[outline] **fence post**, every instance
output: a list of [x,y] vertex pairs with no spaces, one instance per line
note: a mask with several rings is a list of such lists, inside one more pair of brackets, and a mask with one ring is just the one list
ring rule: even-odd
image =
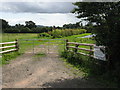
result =
[[90,53],[89,56],[91,57],[93,53],[94,52],[91,52],[92,49],[93,51],[93,46],[90,46]]
[[15,43],[17,51],[19,50],[19,48],[18,39],[14,40],[17,42]]
[[68,44],[68,40],[66,40],[66,50],[69,50],[68,46],[67,48]]
[[74,52],[77,53],[78,49],[77,49],[79,45],[77,44],[75,44],[75,48]]
[[[2,47],[4,47],[4,44],[2,44]],[[4,49],[1,50],[4,51]]]

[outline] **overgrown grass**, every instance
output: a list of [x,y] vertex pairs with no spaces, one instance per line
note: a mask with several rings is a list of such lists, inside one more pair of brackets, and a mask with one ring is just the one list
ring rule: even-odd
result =
[[111,78],[112,74],[107,72],[107,67],[106,69],[107,62],[103,62],[103,61],[88,57],[89,56],[84,56],[79,54],[73,53],[75,52],[70,52],[66,50],[65,51],[61,53],[61,57],[65,58],[61,60],[63,60],[69,64],[76,69],[84,72],[84,77],[88,78],[92,78],[91,77],[95,79],[99,82],[104,83],[105,86],[106,84],[106,87],[120,87],[118,86],[119,84],[116,79],[112,77]]
[[38,53],[33,56],[36,57],[46,56],[46,54],[44,53]]
[[2,54],[2,64],[8,64],[10,60],[15,58],[20,55],[22,54],[16,51],[14,52],[8,53],[6,54]]
[[46,54],[41,52],[41,53],[34,54],[33,59],[35,61],[41,61],[41,57],[45,57],[46,55]]

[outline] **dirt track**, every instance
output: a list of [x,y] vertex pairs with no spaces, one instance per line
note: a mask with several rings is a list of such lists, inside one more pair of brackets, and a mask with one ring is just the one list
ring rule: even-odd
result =
[[50,46],[49,54],[44,51],[47,51],[45,46],[43,45],[41,45],[42,48],[38,48],[38,47],[35,49],[36,53],[44,52],[45,53],[45,56],[37,56],[37,58],[34,54],[30,53],[28,53],[32,51],[28,51],[24,54],[20,56],[14,60],[11,61],[10,64],[6,65],[3,66],[3,88],[49,88],[47,87],[56,88],[90,88],[105,87],[99,83],[94,81],[91,79],[87,79],[87,80],[83,78],[82,73],[78,75],[76,75],[77,71],[72,68],[68,66],[66,68],[66,65],[61,59],[59,56],[57,49],[59,47],[55,46]]

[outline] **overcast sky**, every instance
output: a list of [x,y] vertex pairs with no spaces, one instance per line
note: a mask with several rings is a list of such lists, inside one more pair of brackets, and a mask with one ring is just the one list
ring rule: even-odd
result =
[[30,20],[34,21],[37,25],[44,25],[49,26],[53,25],[58,26],[63,26],[61,25],[71,23],[75,23],[79,21],[80,21],[80,20],[76,18],[74,14],[70,13],[71,11],[75,6],[72,3],[74,2],[37,2],[34,1],[30,2],[1,2],[0,9],[0,16],[1,18],[6,20],[8,21],[10,25],[14,25],[20,23],[20,24],[24,24],[25,21],[29,21]]

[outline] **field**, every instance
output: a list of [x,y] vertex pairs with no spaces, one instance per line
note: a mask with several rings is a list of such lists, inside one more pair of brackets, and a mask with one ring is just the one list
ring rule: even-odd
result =
[[[26,41],[23,39],[53,39],[50,37],[38,37],[38,34],[31,34],[33,33],[29,34],[27,33],[19,34],[21,33],[12,34],[4,33],[6,34],[2,34],[2,42],[8,42],[13,41],[17,39],[19,40],[20,48],[19,52],[14,52],[8,53],[3,55],[2,62],[4,64],[9,63],[9,59],[10,60],[13,58],[17,57],[19,55],[23,54],[25,51],[33,48],[33,43],[34,45],[34,47],[41,44],[45,42],[47,42],[47,40],[45,41],[34,41],[34,44],[32,40],[30,41]],[[79,38],[81,37],[89,35],[91,35],[91,33],[83,33],[85,34],[75,35],[74,35],[66,37],[58,38],[53,38],[56,39],[68,39],[70,41],[84,43],[95,43],[95,41],[90,38]],[[54,41],[54,40],[51,42],[56,42],[58,41]]]
[[65,37],[62,39],[67,39],[71,42],[75,42],[84,43],[93,43],[91,44],[95,43],[95,40],[92,38],[80,38],[86,36],[91,35],[91,33],[85,33],[83,34],[77,35],[67,36],[69,37]]
[[[38,39],[38,34],[25,34],[27,33],[22,34],[18,33],[16,34],[12,33],[14,34],[3,33],[5,34],[2,34],[2,42],[8,42],[15,41],[16,39],[20,40],[20,42],[19,40],[20,48],[19,52],[13,52],[1,55],[3,56],[2,59],[2,63],[5,64],[9,63],[9,59],[10,60],[18,56],[19,55],[23,54],[26,50],[30,49],[34,46],[33,45],[32,41],[29,41],[29,43],[24,43],[26,42],[22,39]],[[36,45],[39,43],[34,43]]]
[[13,34],[5,33],[3,34],[2,35],[2,42],[6,42],[13,41],[16,39],[32,39],[37,38],[37,34],[25,34],[27,33],[22,34],[18,33],[17,34],[11,33]]
[[[34,48],[35,47],[41,44],[42,45],[51,44],[53,43],[44,43],[48,41],[47,40],[43,41],[39,40],[33,42],[32,40],[31,41],[27,41],[23,39],[53,39],[53,40],[50,41],[54,43],[58,41],[59,40],[54,40],[57,39],[63,39],[63,40],[67,39],[71,42],[88,43],[95,44],[95,42],[94,38],[80,38],[86,36],[91,35],[91,33],[86,33],[77,35],[67,36],[68,37],[54,38],[54,39],[52,37],[38,37],[39,34],[30,34],[26,33],[28,34],[2,34],[2,42],[6,42],[15,41],[13,40],[17,39],[19,40],[20,48],[19,52],[13,52],[5,54],[3,54],[2,61],[2,66],[3,64],[7,64],[11,61],[9,60],[15,60],[16,57],[20,55],[23,56],[25,51],[31,50],[33,48],[33,44],[34,44]],[[99,71],[103,71],[104,70],[102,67],[101,69],[99,65],[96,65],[96,62],[97,60],[93,62],[90,61],[93,60],[88,57],[81,55],[76,54],[74,53],[63,51],[65,52],[61,52],[61,56],[64,57],[63,61],[67,63],[66,64],[71,66],[75,68],[73,69],[79,70],[85,72],[86,76],[91,75],[91,71],[93,74],[93,72],[97,74],[99,74]],[[43,56],[41,57],[47,56],[43,53],[36,54],[39,55],[34,57],[35,58],[37,58]],[[84,46],[78,46],[84,48],[88,48],[90,47]],[[86,53],[88,52],[81,51],[81,52]],[[59,44],[61,44],[60,42]],[[60,46],[59,48],[61,48]],[[96,68],[97,67],[99,68]]]

